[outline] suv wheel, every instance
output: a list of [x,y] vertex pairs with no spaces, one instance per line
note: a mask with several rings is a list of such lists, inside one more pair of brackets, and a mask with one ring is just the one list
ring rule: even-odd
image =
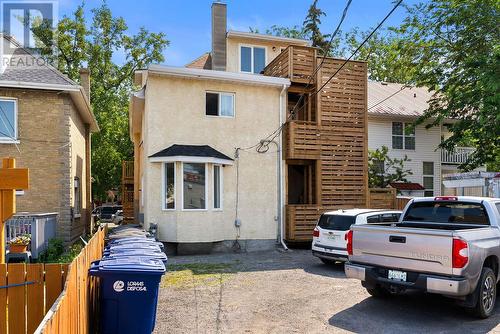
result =
[[483,268],[482,270],[480,279],[476,288],[477,299],[477,303],[472,312],[478,317],[483,318],[488,318],[492,314],[495,307],[496,296],[497,292],[496,291],[496,278],[494,273],[492,269],[488,268]]
[[367,292],[372,296],[376,298],[384,298],[389,296],[390,294],[390,292],[385,288],[377,285],[375,288],[366,288]]

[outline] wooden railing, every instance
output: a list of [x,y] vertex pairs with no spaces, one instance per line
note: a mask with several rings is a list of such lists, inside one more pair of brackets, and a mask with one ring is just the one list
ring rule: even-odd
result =
[[458,147],[451,151],[441,150],[441,162],[443,163],[454,164],[461,164],[465,163],[470,155],[474,152],[474,148],[466,147]]
[[284,50],[264,68],[264,75],[289,78],[291,81],[303,83],[308,83],[312,74],[314,71],[316,60],[316,49],[311,47],[295,46],[289,46]]
[[125,181],[132,181],[133,183],[134,177],[134,162],[132,161],[123,161],[122,164],[122,180]]
[[318,128],[314,122],[300,121],[291,121],[286,124],[284,130],[285,146],[284,154],[284,159],[319,159],[321,152],[320,136]]
[[96,313],[97,299],[99,289],[98,282],[95,278],[88,275],[88,271],[92,262],[101,258],[104,246],[104,239],[106,232],[106,228],[100,228],[81,252],[69,265],[65,282],[64,289],[39,325],[35,332],[37,334],[45,333],[49,334],[70,333],[95,333],[96,329],[93,326]]
[[302,204],[298,205],[285,205],[285,240],[292,242],[300,242],[312,240],[312,233],[318,219],[322,213],[326,211],[326,208],[313,204]]

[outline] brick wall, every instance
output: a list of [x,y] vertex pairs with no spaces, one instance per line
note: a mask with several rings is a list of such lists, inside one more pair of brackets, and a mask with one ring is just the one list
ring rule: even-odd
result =
[[[0,157],[16,157],[17,167],[26,167],[30,169],[30,189],[22,196],[17,196],[17,212],[59,212],[59,217],[57,232],[58,236],[68,242],[75,238],[74,223],[71,216],[73,174],[72,169],[72,151],[78,146],[77,151],[79,152],[81,143],[70,139],[71,117],[75,112],[75,107],[69,95],[65,93],[36,90],[0,89],[0,97],[18,98],[18,135],[19,143],[17,147],[13,144],[0,144]],[[82,177],[80,182],[84,188],[86,178]],[[87,160],[83,154],[83,167]],[[84,199],[81,204],[85,204]]]

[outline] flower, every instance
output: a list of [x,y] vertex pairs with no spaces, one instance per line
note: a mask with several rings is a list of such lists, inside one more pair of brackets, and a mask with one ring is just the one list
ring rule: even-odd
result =
[[31,236],[30,234],[26,234],[24,235],[18,236],[10,240],[9,243],[11,245],[29,245],[31,241]]

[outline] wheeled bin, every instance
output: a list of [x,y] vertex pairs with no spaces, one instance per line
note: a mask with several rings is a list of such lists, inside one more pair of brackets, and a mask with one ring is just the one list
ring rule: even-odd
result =
[[100,320],[101,334],[150,334],[154,329],[159,286],[161,277],[165,272],[165,265],[161,260],[144,257],[129,257],[106,258],[93,262],[89,271],[90,275],[99,277],[101,293]]

